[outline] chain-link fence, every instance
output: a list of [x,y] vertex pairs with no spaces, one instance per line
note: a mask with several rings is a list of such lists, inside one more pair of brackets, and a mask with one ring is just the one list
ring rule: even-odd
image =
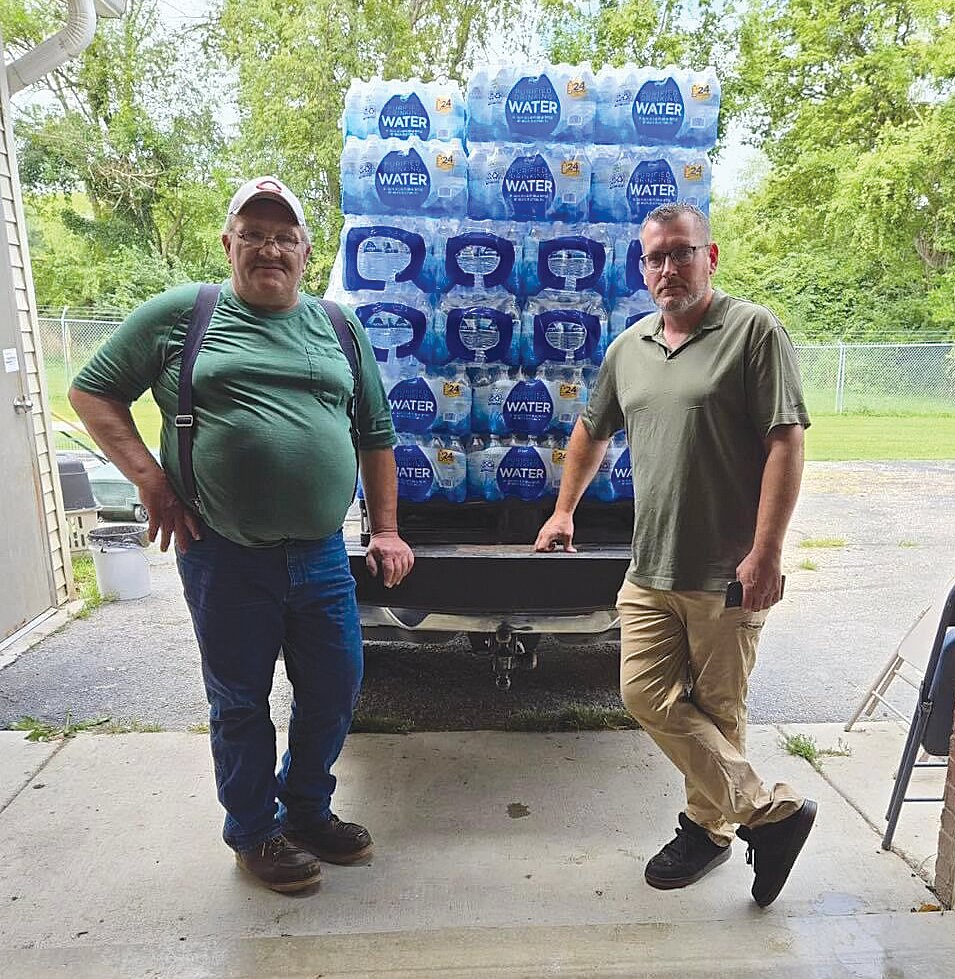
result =
[[797,345],[806,398],[810,412],[884,415],[955,415],[955,343],[867,344],[838,344],[825,345]]
[[[955,415],[955,343],[796,344],[809,411],[818,414]],[[73,417],[66,398],[69,381],[105,338],[119,325],[120,317],[115,311],[61,311],[57,316],[47,310],[38,319],[53,413],[63,418]],[[58,438],[58,447],[70,448],[69,439]],[[156,412],[148,400],[141,410]]]

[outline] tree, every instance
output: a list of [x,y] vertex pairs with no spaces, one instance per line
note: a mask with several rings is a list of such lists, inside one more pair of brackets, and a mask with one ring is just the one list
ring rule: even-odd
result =
[[339,170],[342,136],[338,126],[350,80],[380,74],[387,79],[417,76],[427,79],[443,76],[463,82],[474,58],[490,38],[515,25],[520,32],[522,6],[519,0],[289,0],[262,0],[254,5],[235,0],[223,0],[218,12],[219,42],[224,58],[237,70],[241,136],[237,150],[247,173],[274,172],[303,197],[315,245],[308,272],[308,286],[316,290],[325,282],[335,253],[341,224]]
[[[131,0],[123,19],[99,22],[92,45],[78,58],[67,62],[41,80],[15,116],[21,176],[32,216],[41,217],[31,236],[40,303],[47,302],[46,284],[55,287],[60,280],[46,268],[62,267],[64,250],[86,267],[69,277],[79,291],[72,302],[138,301],[146,295],[131,293],[130,284],[141,280],[144,289],[193,277],[219,276],[223,267],[216,233],[221,222],[221,202],[227,191],[220,161],[225,147],[210,88],[205,82],[207,67],[196,34],[166,32],[158,17],[155,0]],[[61,27],[48,4],[33,0],[23,4],[1,0],[0,23],[7,48],[14,56],[31,48]],[[138,260],[150,274],[129,276]],[[57,254],[47,247],[55,240]]]
[[950,0],[793,0],[782,3],[754,0],[740,28],[739,99],[753,139],[773,164],[768,178],[734,207],[720,211],[720,220],[738,239],[726,262],[727,281],[752,286],[749,295],[791,312],[791,325],[806,336],[884,337],[891,333],[911,337],[955,335],[953,300],[955,241],[955,177],[950,162],[955,152],[955,4]]

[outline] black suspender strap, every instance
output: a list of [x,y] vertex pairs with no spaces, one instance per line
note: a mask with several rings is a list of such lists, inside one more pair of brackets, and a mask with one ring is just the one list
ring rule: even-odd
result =
[[200,505],[195,480],[192,453],[194,418],[192,376],[197,355],[215,308],[221,288],[219,284],[202,284],[193,308],[181,355],[178,391],[178,412],[175,419],[178,437],[178,450],[181,479],[189,502],[198,512]]
[[358,443],[357,402],[361,387],[361,379],[360,364],[354,336],[351,328],[340,306],[330,300],[320,299],[319,302],[328,316],[334,328],[341,348],[348,361],[353,377],[354,384],[353,395],[349,400],[347,407],[347,412],[351,425],[352,440],[357,454]]

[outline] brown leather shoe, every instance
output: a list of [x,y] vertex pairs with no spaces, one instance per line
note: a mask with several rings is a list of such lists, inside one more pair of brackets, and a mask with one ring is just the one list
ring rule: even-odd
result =
[[286,835],[295,845],[304,849],[327,862],[342,865],[354,864],[370,856],[373,849],[373,841],[367,829],[357,823],[343,822],[333,814],[327,821],[318,823],[312,822],[300,824],[290,823],[286,828]]
[[251,850],[236,851],[235,856],[239,866],[257,878],[270,889],[280,892],[296,892],[319,883],[321,875],[320,863],[313,855],[292,843],[283,835],[277,835]]

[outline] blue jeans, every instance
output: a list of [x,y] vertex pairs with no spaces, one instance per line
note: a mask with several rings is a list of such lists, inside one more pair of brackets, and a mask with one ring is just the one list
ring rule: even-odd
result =
[[[185,554],[177,552],[178,565],[202,657],[203,678],[210,707],[210,736],[219,801],[226,810],[223,838],[235,850],[251,849],[277,834],[287,819],[299,823],[328,819],[336,779],[329,773],[343,746],[361,684],[363,668],[361,632],[355,590],[341,531],[320,541],[296,541],[256,548],[237,545],[204,527],[202,540],[194,541]],[[293,693],[287,751],[276,775],[276,743],[269,702],[275,666],[281,647]]]

